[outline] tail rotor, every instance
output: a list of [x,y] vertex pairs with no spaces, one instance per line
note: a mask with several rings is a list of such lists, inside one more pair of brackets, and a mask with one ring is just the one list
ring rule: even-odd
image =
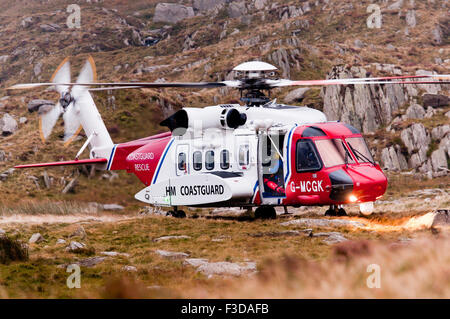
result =
[[[55,83],[54,88],[60,95],[58,102],[52,107],[42,107],[38,109],[40,133],[41,139],[45,142],[48,138],[53,130],[56,123],[62,114],[64,122],[64,145],[67,146],[73,141],[80,132],[82,128],[79,115],[81,106],[80,101],[84,99],[86,94],[90,95],[87,86],[67,85],[59,84],[62,83],[71,83],[71,68],[69,58],[65,58],[61,63],[51,77],[51,82]],[[93,58],[89,57],[82,69],[77,79],[77,83],[91,83],[97,80],[96,68]]]

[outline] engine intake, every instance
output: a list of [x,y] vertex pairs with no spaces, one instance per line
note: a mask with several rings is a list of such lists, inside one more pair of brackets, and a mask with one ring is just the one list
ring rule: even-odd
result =
[[166,126],[171,130],[173,134],[179,136],[184,135],[188,128],[205,130],[210,128],[235,129],[243,125],[247,122],[247,115],[238,111],[237,109],[230,107],[225,108],[217,106],[202,109],[196,108],[184,108],[178,111],[160,123],[161,126]]

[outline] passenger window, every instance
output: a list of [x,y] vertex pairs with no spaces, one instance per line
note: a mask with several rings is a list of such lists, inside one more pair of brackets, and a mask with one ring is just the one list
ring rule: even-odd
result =
[[239,148],[239,165],[241,166],[245,166],[249,164],[249,146],[247,145],[241,145]]
[[221,152],[220,161],[220,165],[221,169],[226,170],[230,167],[229,155],[229,151],[227,150],[222,150]]
[[202,152],[200,151],[195,151],[193,154],[193,166],[194,170],[198,171],[202,169]]
[[321,169],[321,163],[317,155],[317,153],[313,144],[311,140],[298,140],[296,148],[296,167],[298,172],[307,171],[316,171]]
[[205,155],[205,168],[208,170],[213,170],[214,168],[214,151],[207,151]]
[[178,154],[178,170],[182,171],[186,171],[186,153],[182,152]]

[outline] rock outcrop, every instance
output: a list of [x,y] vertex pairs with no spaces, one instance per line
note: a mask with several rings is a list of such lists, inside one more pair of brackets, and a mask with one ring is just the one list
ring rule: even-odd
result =
[[192,7],[188,7],[180,4],[168,3],[158,3],[155,9],[155,13],[153,18],[153,22],[176,23],[183,20],[195,16],[194,11]]

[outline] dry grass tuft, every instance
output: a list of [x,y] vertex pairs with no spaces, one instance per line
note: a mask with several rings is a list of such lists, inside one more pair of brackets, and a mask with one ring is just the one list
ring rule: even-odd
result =
[[24,261],[28,260],[28,250],[27,246],[18,240],[10,238],[7,236],[0,236],[0,264],[7,264],[13,261]]
[[[307,260],[297,256],[285,256],[279,259],[270,259],[261,264],[260,272],[252,278],[232,282],[229,287],[204,295],[200,293],[195,294],[196,297],[218,298],[450,298],[450,271],[448,267],[450,260],[450,237],[438,237],[418,240],[409,244],[369,243],[365,241],[359,241],[349,242],[335,246],[333,250],[333,255],[340,258],[331,258],[320,262]],[[379,264],[381,288],[369,288],[366,281],[374,272],[368,270],[368,265]]]
[[97,208],[94,206],[82,203],[76,202],[72,202],[66,201],[58,202],[47,200],[42,201],[27,201],[6,205],[2,205],[0,208],[0,216],[21,215],[70,215],[89,214],[89,215],[97,213]]

